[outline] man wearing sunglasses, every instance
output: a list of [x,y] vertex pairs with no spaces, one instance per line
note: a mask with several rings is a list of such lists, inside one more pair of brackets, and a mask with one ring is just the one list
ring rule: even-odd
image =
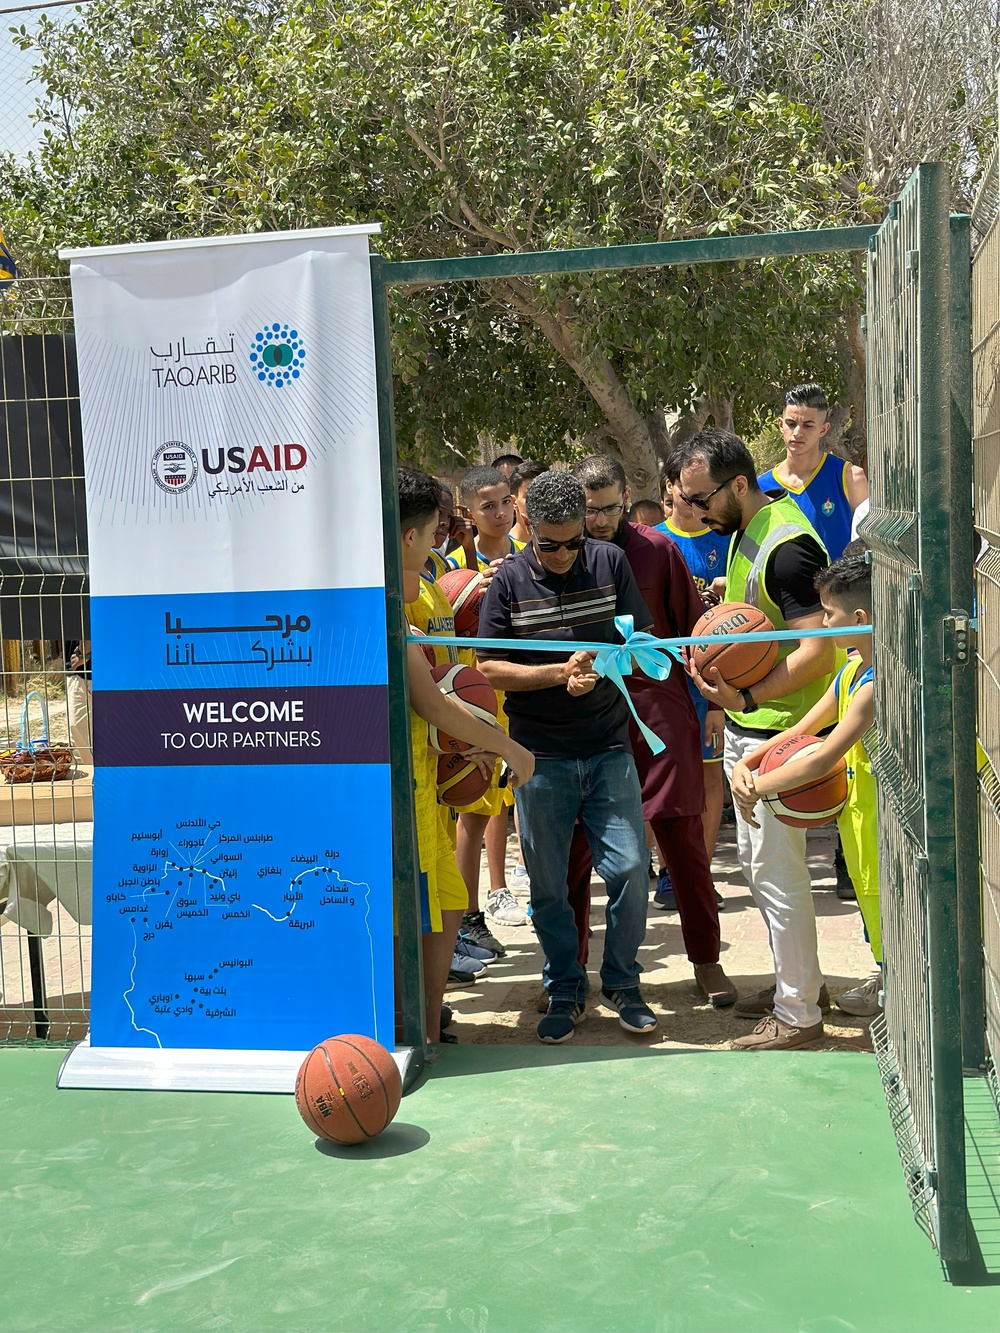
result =
[[528,486],[525,503],[531,530],[531,543],[498,567],[480,608],[479,635],[484,638],[560,640],[567,649],[548,652],[484,649],[477,651],[480,668],[497,690],[505,690],[511,737],[522,743],[530,736],[537,763],[533,779],[515,792],[522,848],[531,886],[532,919],[546,958],[544,973],[549,1008],[536,1029],[540,1040],[554,1045],[569,1040],[584,1015],[588,974],[578,959],[578,935],[567,887],[567,869],[574,827],[579,816],[608,896],[601,1002],[618,1013],[621,1026],[632,1033],[652,1033],[657,1019],[641,997],[637,953],[645,934],[648,875],[640,786],[629,743],[629,711],[620,690],[593,671],[594,652],[572,649],[573,642],[620,643],[614,620],[617,615],[631,615],[635,629],[647,629],[653,622],[623,553],[611,543],[586,540],[584,487],[568,473],[553,470],[538,477]]
[[[777,630],[821,628],[824,619],[814,576],[829,563],[826,548],[795,500],[784,491],[764,492],[759,487],[754,460],[742,440],[730,432],[710,428],[679,445],[672,459],[679,472],[681,498],[703,514],[706,525],[720,535],[733,534],[726,572],[725,600],[752,603],[765,613]],[[737,1003],[734,1012],[741,1017],[760,1020],[752,1033],[732,1043],[741,1050],[791,1049],[823,1039],[822,1007],[830,1005],[818,961],[815,917],[804,830],[786,827],[766,809],[755,828],[739,817],[737,824],[739,859],[753,897],[767,924],[775,967],[776,985]],[[711,666],[705,678],[691,665],[691,675],[706,699],[727,711],[724,767],[730,780],[735,763],[769,736],[794,727],[824,694],[838,665],[838,652],[828,638],[781,641],[777,661],[770,673],[750,689],[735,689]]]
[[[718,906],[702,825],[705,797],[702,732],[682,665],[676,662],[666,681],[658,681],[637,670],[628,678],[628,689],[640,718],[666,745],[655,756],[633,721],[630,726],[631,745],[641,783],[644,818],[649,822],[673,884],[685,946],[698,988],[715,1008],[729,1007],[738,1000],[737,990],[720,965],[720,928]],[[621,463],[607,455],[593,455],[574,465],[573,474],[585,486],[587,535],[598,541],[610,542],[623,551],[651,613],[657,638],[688,636],[705,609],[678,547],[665,535],[626,519],[630,493]],[[716,712],[716,727],[721,735],[722,715]]]

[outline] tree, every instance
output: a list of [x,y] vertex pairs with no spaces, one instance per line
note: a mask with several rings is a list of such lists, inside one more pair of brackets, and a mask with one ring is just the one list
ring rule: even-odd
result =
[[[818,120],[820,151],[841,160],[838,182],[844,211],[858,222],[881,218],[920,161],[944,161],[950,164],[956,212],[971,209],[984,145],[988,154],[996,135],[997,66],[1000,55],[1000,0],[851,0],[724,0],[708,7],[705,52],[713,69],[745,97],[771,88],[810,107]],[[852,432],[856,446],[864,444],[865,344],[861,327],[863,278],[862,257],[854,257],[858,296],[847,301],[835,337],[847,400],[855,406]],[[842,404],[837,426],[846,426],[847,412]]]
[[[609,244],[831,225],[844,216],[843,165],[822,144],[822,128],[811,110],[780,92],[735,88],[706,68],[697,28],[700,6],[584,0],[553,12],[513,11],[492,0],[360,0],[353,4],[240,0],[178,1],[167,10],[150,0],[96,0],[67,28],[41,23],[37,40],[48,130],[39,158],[24,168],[7,159],[0,171],[0,208],[21,258],[50,266],[54,246],[381,220],[385,253],[408,258]],[[665,446],[664,408],[715,401],[750,424],[781,385],[808,372],[836,377],[835,329],[855,281],[842,260],[816,259],[457,285],[408,293],[393,303],[401,441],[435,461],[448,451],[467,458],[481,429],[521,440],[533,455],[563,452],[566,435],[603,443],[620,454],[638,494],[649,493]]]

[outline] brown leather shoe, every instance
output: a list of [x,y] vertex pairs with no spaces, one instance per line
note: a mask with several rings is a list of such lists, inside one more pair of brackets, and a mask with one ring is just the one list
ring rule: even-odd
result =
[[764,1015],[751,1033],[746,1036],[734,1040],[729,1044],[732,1050],[748,1051],[771,1050],[789,1050],[813,1044],[824,1038],[824,1027],[822,1022],[810,1027],[795,1027],[784,1023],[772,1014]]
[[727,1008],[738,1001],[738,993],[733,983],[727,976],[719,962],[710,964],[694,965],[694,976],[696,984],[714,1008]]
[[[772,985],[750,996],[744,997],[737,1002],[733,1012],[738,1017],[757,1020],[773,1011],[776,986]],[[831,1013],[832,1005],[825,981],[821,987],[818,1000],[819,1007],[824,1015]]]

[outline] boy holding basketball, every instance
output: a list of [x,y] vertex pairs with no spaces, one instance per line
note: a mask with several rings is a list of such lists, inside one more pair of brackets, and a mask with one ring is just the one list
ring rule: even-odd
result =
[[[527,925],[527,915],[507,886],[505,864],[508,830],[508,811],[514,800],[508,785],[501,785],[502,775],[498,764],[489,792],[480,800],[460,813],[456,856],[469,892],[469,920],[464,926],[473,942],[480,943],[478,936],[488,934],[479,905],[480,856],[485,841],[490,888],[486,898],[485,916],[503,926]],[[524,544],[509,536],[516,516],[509,480],[495,467],[475,467],[465,474],[459,484],[460,514],[476,528],[475,549],[478,568],[490,577],[500,561],[522,549]],[[456,550],[448,559],[453,568],[468,568],[469,558],[464,550]],[[501,726],[506,726],[502,694],[498,694]]]
[[[773,798],[828,775],[842,758],[847,760],[848,799],[837,820],[846,859],[878,971],[863,985],[837,998],[836,1004],[846,1013],[869,1018],[880,1011],[882,953],[879,909],[876,786],[862,738],[873,722],[873,646],[871,634],[856,635],[857,627],[871,625],[871,568],[862,551],[842,557],[817,575],[816,582],[823,608],[824,627],[846,629],[845,637],[832,640],[840,647],[856,649],[820,700],[794,727],[768,740],[736,763],[732,775],[733,794],[743,818],[755,826],[754,811],[760,798]],[[819,747],[804,757],[793,758],[763,775],[757,771],[768,752],[794,735],[820,736],[830,726],[834,728]]]

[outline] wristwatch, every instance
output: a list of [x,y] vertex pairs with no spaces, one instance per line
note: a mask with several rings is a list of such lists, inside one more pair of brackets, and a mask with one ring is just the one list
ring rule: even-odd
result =
[[750,689],[746,688],[740,690],[743,702],[743,707],[742,712],[746,714],[750,714],[758,710],[759,706],[752,696]]

